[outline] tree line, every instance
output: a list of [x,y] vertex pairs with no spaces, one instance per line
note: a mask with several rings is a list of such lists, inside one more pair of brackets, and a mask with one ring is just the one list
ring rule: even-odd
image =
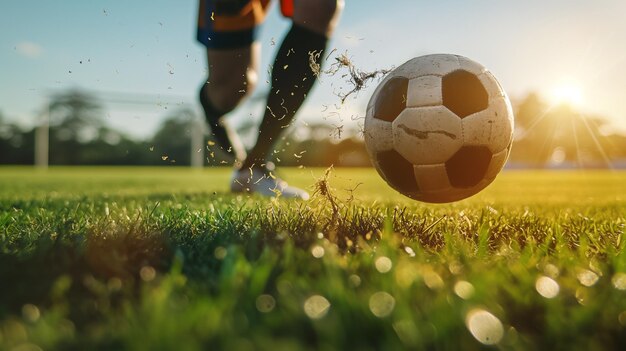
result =
[[[193,111],[183,108],[170,112],[155,134],[145,140],[138,140],[108,126],[103,119],[103,107],[94,96],[79,90],[68,90],[53,96],[50,105],[49,144],[49,164],[57,165],[189,165],[191,161],[191,132],[196,125]],[[613,133],[606,119],[599,116],[586,116],[568,105],[550,106],[538,95],[531,93],[515,105],[516,126],[515,139],[510,163],[522,167],[542,168],[561,165],[583,168],[606,168],[616,160],[626,160],[626,136]],[[358,129],[331,125],[324,123],[303,125],[295,132],[286,134],[277,146],[273,156],[275,163],[291,166],[370,166],[369,159],[364,146],[362,135]],[[22,129],[17,124],[8,122],[0,112],[0,164],[32,165],[34,161],[35,129]],[[203,144],[206,165],[230,165],[229,160],[207,136]],[[253,136],[256,131],[255,122],[249,121],[239,126],[238,130],[243,135]]]

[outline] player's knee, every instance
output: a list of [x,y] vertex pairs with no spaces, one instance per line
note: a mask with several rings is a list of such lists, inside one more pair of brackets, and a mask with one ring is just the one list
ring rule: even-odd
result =
[[295,2],[294,14],[293,21],[316,32],[330,36],[336,25],[344,7],[344,0],[303,0]]
[[209,93],[211,100],[217,109],[224,111],[230,111],[236,108],[255,88],[257,81],[257,76],[256,72],[247,72],[244,76],[239,79],[228,78],[224,77],[214,77],[214,79],[209,79]]

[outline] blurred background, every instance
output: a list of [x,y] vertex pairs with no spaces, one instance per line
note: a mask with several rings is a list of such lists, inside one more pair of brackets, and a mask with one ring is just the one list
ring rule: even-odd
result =
[[[0,15],[0,124],[0,164],[38,165],[168,165],[179,166],[228,165],[207,134],[196,98],[198,88],[206,79],[206,53],[195,40],[196,0],[154,0],[149,5],[119,1],[81,1],[5,0]],[[626,23],[622,19],[626,4],[620,0],[596,2],[572,0],[505,2],[482,0],[467,2],[447,0],[438,2],[347,0],[343,18],[328,48],[332,58],[345,53],[358,68],[364,71],[392,68],[415,56],[440,52],[464,55],[484,64],[497,76],[512,100],[516,117],[515,145],[507,168],[589,169],[593,168],[626,168],[626,70],[622,67],[626,60]],[[342,74],[322,77],[294,124],[277,147],[273,156],[276,164],[294,166],[370,166],[361,135],[365,107],[377,81],[341,103],[339,95],[353,88]],[[248,146],[253,144],[264,108],[264,99],[269,87],[264,83],[230,118]],[[267,83],[269,66],[289,23],[274,5],[260,35],[263,51],[259,80]]]

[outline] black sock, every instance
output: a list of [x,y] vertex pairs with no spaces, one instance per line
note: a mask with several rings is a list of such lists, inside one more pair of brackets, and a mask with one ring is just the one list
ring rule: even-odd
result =
[[228,135],[233,133],[228,130],[228,126],[220,122],[221,118],[230,111],[220,111],[212,104],[207,93],[207,85],[205,82],[200,89],[200,103],[204,111],[204,116],[211,131],[212,138],[223,151],[230,156],[237,158],[239,155],[241,146],[233,147],[233,142]]
[[[328,40],[325,36],[295,24],[294,23],[284,39],[276,57],[272,70],[271,87],[263,119],[259,127],[259,134],[255,145],[244,162],[241,168],[248,168],[254,164],[259,165],[266,162],[272,148],[280,135],[290,124],[317,79],[309,64],[311,52],[321,53],[325,48]],[[321,54],[316,57],[317,64],[321,64]]]

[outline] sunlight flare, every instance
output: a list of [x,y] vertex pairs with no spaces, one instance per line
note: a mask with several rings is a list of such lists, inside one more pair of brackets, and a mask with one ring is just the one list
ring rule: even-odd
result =
[[584,103],[584,91],[583,86],[580,82],[576,80],[571,78],[567,78],[560,81],[551,88],[550,93],[550,98],[553,104],[567,104],[572,106],[579,107]]

